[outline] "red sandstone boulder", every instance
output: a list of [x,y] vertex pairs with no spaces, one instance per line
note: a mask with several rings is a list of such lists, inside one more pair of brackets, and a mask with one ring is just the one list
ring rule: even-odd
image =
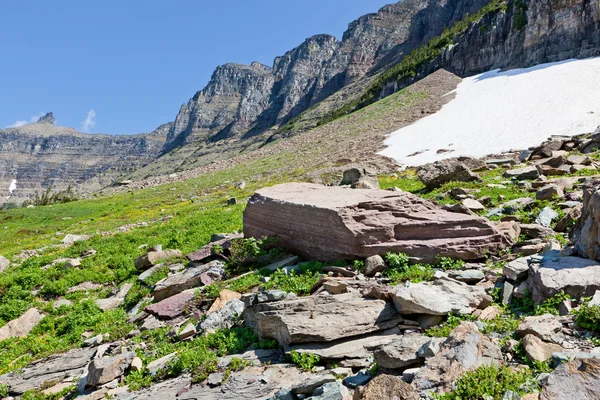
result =
[[250,199],[244,214],[244,237],[276,236],[289,251],[308,258],[329,261],[339,259],[363,258],[388,252],[401,252],[424,262],[433,262],[439,256],[468,260],[480,259],[489,253],[494,253],[510,245],[510,239],[499,231],[496,226],[485,218],[446,211],[437,205],[409,193],[378,190],[356,190],[303,183],[289,183],[259,190]]

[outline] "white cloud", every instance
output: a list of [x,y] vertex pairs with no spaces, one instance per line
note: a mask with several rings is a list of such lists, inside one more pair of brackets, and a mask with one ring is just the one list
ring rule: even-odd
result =
[[6,127],[9,128],[15,128],[23,126],[29,124],[37,122],[41,117],[45,115],[45,112],[41,112],[34,115],[28,120],[18,120],[14,123]]
[[86,120],[82,122],[82,129],[84,132],[88,132],[95,127],[96,121],[96,113],[94,109],[92,109],[88,112]]

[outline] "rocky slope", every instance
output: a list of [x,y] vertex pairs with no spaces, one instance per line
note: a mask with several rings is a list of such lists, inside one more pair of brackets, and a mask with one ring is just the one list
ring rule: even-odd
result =
[[[170,124],[164,125],[151,134],[143,135],[113,136],[109,135],[85,134],[66,127],[54,126],[55,120],[51,112],[35,123],[16,128],[0,129],[0,185],[2,196],[0,203],[9,202],[21,202],[31,198],[51,185],[56,190],[64,190],[70,185],[77,191],[94,191],[111,184],[121,177],[149,163],[158,156],[166,140],[165,130]],[[11,194],[7,188],[15,178],[17,187]]]

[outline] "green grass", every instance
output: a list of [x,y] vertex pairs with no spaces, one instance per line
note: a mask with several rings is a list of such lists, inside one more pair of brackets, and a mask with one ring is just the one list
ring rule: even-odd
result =
[[299,353],[301,352],[291,351],[288,356],[291,362],[298,366],[300,368],[306,371],[312,371],[315,367],[320,361],[320,356],[311,353],[305,352]]

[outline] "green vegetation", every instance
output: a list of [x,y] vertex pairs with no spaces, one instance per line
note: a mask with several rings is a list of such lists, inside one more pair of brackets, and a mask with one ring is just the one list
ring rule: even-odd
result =
[[[177,357],[163,370],[158,372],[153,378],[146,369],[129,373],[125,380],[132,390],[138,390],[144,387],[148,387],[152,382],[190,372],[195,382],[203,381],[209,374],[218,371],[217,363],[218,358],[231,354],[240,354],[251,346],[259,343],[258,339],[252,330],[245,328],[236,328],[220,330],[203,336],[199,336],[190,341],[181,342],[168,336],[169,328],[165,328],[146,332],[135,340],[139,342],[144,342],[147,346],[146,351],[138,349],[137,354],[143,361],[144,365],[172,353],[177,353]],[[232,363],[228,368],[230,372],[247,365],[245,361],[234,357]]]
[[300,353],[292,350],[289,354],[290,361],[296,365],[300,368],[306,371],[312,371],[316,365],[320,362],[320,358],[318,355],[306,352]]
[[50,314],[39,323],[26,338],[12,338],[0,342],[0,374],[12,371],[21,368],[36,359],[42,358],[54,353],[82,346],[84,338],[80,335],[85,332],[91,332],[95,335],[100,334],[107,334],[110,340],[116,340],[124,337],[133,327],[126,322],[127,318],[125,311],[121,309],[105,312],[101,311],[92,300],[84,300],[71,306],[63,306],[56,310],[46,309]]
[[537,388],[534,378],[530,370],[517,370],[504,366],[489,365],[480,367],[474,371],[469,371],[457,380],[453,392],[436,395],[433,397],[438,400],[489,400],[487,399],[502,400],[506,392],[510,390],[520,395],[533,392],[532,388]]
[[507,10],[505,0],[493,0],[478,11],[465,17],[450,28],[446,28],[441,35],[433,38],[425,44],[409,53],[397,64],[381,74],[362,96],[327,115],[318,124],[323,125],[375,102],[379,99],[384,90],[387,85],[396,82],[402,83],[403,80],[415,77],[417,73],[421,68],[441,55],[442,51],[453,43],[456,36],[462,34],[473,24],[478,22],[487,15],[496,13]]
[[449,336],[450,332],[457,327],[463,321],[475,321],[476,317],[472,315],[468,314],[462,315],[454,315],[450,314],[446,321],[440,325],[427,329],[424,334],[425,336],[434,337],[445,337]]
[[600,332],[600,306],[591,306],[588,304],[583,304],[577,312],[576,310],[576,323],[583,328],[596,332]]
[[527,23],[527,17],[526,13],[528,8],[526,2],[522,0],[516,0],[513,4],[512,10],[513,12],[513,30],[517,31],[522,29]]
[[391,279],[394,284],[406,281],[417,282],[428,281],[433,277],[434,271],[430,265],[414,264],[411,265],[409,258],[406,254],[387,253],[384,257],[387,267],[384,273],[385,276]]

